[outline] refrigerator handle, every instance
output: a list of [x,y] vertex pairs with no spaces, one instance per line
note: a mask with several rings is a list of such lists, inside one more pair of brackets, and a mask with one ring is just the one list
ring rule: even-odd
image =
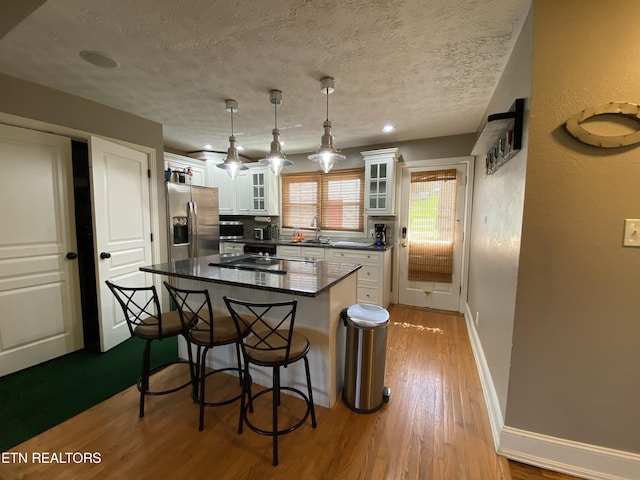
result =
[[188,213],[189,235],[190,240],[189,243],[189,257],[197,257],[199,253],[198,252],[198,232],[197,209],[195,202],[189,201],[188,204]]

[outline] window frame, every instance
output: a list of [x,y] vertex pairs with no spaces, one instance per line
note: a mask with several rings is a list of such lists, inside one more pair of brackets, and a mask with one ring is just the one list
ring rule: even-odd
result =
[[[335,170],[326,173],[319,171],[311,171],[282,174],[282,229],[291,229],[298,228],[309,229],[311,222],[307,225],[296,225],[290,220],[291,208],[315,206],[315,215],[317,216],[320,228],[325,231],[332,231],[350,233],[363,233],[365,228],[364,213],[364,199],[365,171],[364,167]],[[348,204],[357,208],[358,227],[354,228],[337,227],[328,223],[330,216],[329,212],[330,206],[328,199],[328,187],[330,182],[342,180],[356,179],[359,181],[358,202],[349,202]],[[295,204],[289,201],[290,186],[296,183],[305,183],[308,182],[316,182],[316,196],[315,201]]]

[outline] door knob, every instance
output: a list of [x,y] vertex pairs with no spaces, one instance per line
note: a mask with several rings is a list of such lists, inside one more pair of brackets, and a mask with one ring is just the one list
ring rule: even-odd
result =
[[100,254],[100,258],[102,259],[106,259],[111,258],[111,254],[108,252],[101,252]]
[[76,259],[78,255],[74,252],[69,252],[66,254],[66,258],[70,260]]

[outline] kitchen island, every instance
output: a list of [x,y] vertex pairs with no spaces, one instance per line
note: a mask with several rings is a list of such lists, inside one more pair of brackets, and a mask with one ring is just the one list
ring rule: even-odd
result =
[[[321,261],[292,260],[241,255],[211,255],[168,263],[140,267],[141,271],[170,277],[172,282],[181,288],[209,290],[214,310],[226,312],[223,296],[247,301],[270,302],[294,299],[298,300],[295,329],[309,338],[311,346],[309,355],[314,401],[318,406],[332,407],[340,394],[343,385],[345,333],[340,321],[340,312],[357,301],[356,273],[361,265]],[[209,365],[216,369],[235,365],[236,360],[233,345],[213,348],[209,355]],[[304,368],[295,364],[281,371],[281,384],[304,389],[306,385]],[[254,383],[271,387],[271,370],[252,366],[252,376]],[[187,358],[186,342],[181,341],[179,353],[182,358]]]

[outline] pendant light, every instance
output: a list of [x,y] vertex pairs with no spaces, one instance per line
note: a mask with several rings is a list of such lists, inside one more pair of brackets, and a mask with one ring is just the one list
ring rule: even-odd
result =
[[332,77],[325,77],[321,79],[321,90],[327,97],[327,115],[323,125],[324,129],[324,134],[321,139],[321,144],[316,153],[308,156],[309,160],[319,163],[322,170],[326,173],[330,171],[334,164],[335,160],[345,160],[345,156],[341,154],[333,147],[333,137],[331,133],[331,123],[329,120],[329,95],[335,91],[334,80]]
[[231,113],[231,135],[228,140],[230,144],[228,149],[227,156],[223,163],[217,164],[217,167],[226,170],[229,176],[233,179],[237,178],[240,170],[246,170],[247,168],[238,157],[238,153],[235,145],[236,141],[233,131],[233,115],[238,109],[238,102],[231,99],[225,100],[226,111]]
[[273,141],[271,142],[269,154],[264,158],[260,160],[260,163],[268,165],[269,169],[276,175],[280,174],[284,166],[289,166],[293,164],[293,162],[287,159],[281,149],[281,144],[279,140],[279,130],[277,124],[277,106],[282,104],[282,92],[278,90],[271,90],[269,93],[270,103],[274,105],[275,122],[275,126],[272,131],[273,137]]

